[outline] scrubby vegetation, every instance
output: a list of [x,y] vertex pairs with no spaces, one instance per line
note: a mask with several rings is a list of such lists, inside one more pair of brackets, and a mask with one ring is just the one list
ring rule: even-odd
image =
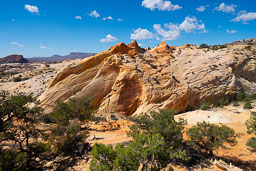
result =
[[76,118],[81,121],[90,120],[92,117],[91,113],[93,112],[93,106],[92,106],[90,101],[89,98],[85,98],[77,99],[73,98],[68,101],[69,102],[57,101],[56,103],[53,112],[52,111],[49,115],[51,121],[60,125],[66,125],[68,124],[70,120],[76,119]]
[[[43,163],[47,161],[50,161],[57,156],[65,155],[73,157],[79,156],[90,149],[89,144],[84,142],[88,135],[88,131],[81,128],[81,121],[91,118],[92,109],[90,102],[87,98],[83,99],[73,99],[67,103],[59,102],[56,106],[54,111],[50,114],[50,118],[48,115],[44,116],[42,110],[39,106],[39,104],[33,96],[20,93],[16,93],[12,95],[4,91],[0,93],[0,166],[1,170],[44,170]],[[43,117],[50,122],[55,122],[56,126],[49,129],[43,129],[39,127]],[[65,115],[66,113],[66,117],[61,116],[61,112]],[[10,145],[6,145],[7,141]]]
[[239,135],[235,133],[233,129],[228,127],[224,125],[219,126],[214,124],[212,124],[205,122],[201,122],[203,123],[199,123],[191,128],[186,131],[188,132],[186,132],[190,139],[189,143],[197,149],[203,151],[208,152],[212,157],[213,153],[213,150],[216,150],[220,148],[226,148],[225,144],[229,144],[233,146],[237,143],[236,139]]
[[137,170],[140,165],[143,165],[143,169],[157,170],[166,166],[169,162],[188,161],[189,158],[186,154],[186,152],[183,148],[183,138],[182,134],[184,127],[186,123],[184,120],[174,121],[174,111],[159,110],[161,111],[159,113],[155,112],[151,112],[151,115],[144,114],[138,117],[130,119],[136,123],[130,127],[131,131],[127,134],[133,138],[132,142],[128,146],[118,145],[114,150],[112,147],[101,144],[95,144],[92,151],[93,159],[90,166],[90,170]]
[[[38,119],[42,111],[40,107],[38,107],[38,102],[30,95],[26,95],[19,93],[11,95],[6,92],[1,92],[0,95],[0,152],[2,157],[0,158],[1,170],[15,170],[38,169],[41,167],[39,162],[38,162],[37,158],[42,159],[47,156],[44,155],[49,149],[48,143],[40,142],[35,141],[40,137],[44,137],[44,133],[35,126],[38,124]],[[3,148],[3,142],[7,142],[18,145],[16,148]],[[34,107],[30,107],[31,104]]]
[[[85,141],[89,134],[87,128],[81,125],[84,121],[93,119],[100,120],[103,118],[97,118],[92,116],[93,108],[89,98],[75,99],[71,99],[66,102],[58,101],[55,106],[53,112],[47,115],[44,114],[37,101],[32,96],[21,93],[16,93],[11,95],[7,92],[0,92],[0,99],[0,170],[44,170],[44,163],[51,161],[55,158],[61,156],[69,157],[73,160],[91,150],[90,145]],[[131,137],[132,141],[122,144],[115,145],[115,148],[101,144],[95,144],[91,152],[92,158],[90,165],[90,170],[104,171],[107,170],[138,170],[139,166],[143,170],[159,170],[171,163],[180,164],[186,164],[194,160],[194,154],[201,155],[210,154],[206,156],[214,156],[213,152],[221,148],[226,148],[227,143],[233,147],[237,143],[236,138],[240,136],[232,129],[223,125],[217,125],[204,122],[185,130],[186,122],[184,119],[174,120],[175,111],[159,110],[159,112],[152,112],[149,114],[142,114],[136,117],[132,117],[129,119],[135,123],[130,126],[130,131],[126,134]],[[248,133],[256,135],[256,115],[252,112],[252,118],[246,122]],[[244,94],[238,94],[236,98],[248,101],[255,99],[255,95],[247,96]],[[220,99],[214,102],[213,106],[221,106],[229,104],[229,100]],[[256,149],[256,137],[250,139],[247,143],[252,149]],[[210,104],[205,103],[200,108],[205,110],[210,108]],[[54,123],[46,128],[40,128],[42,121],[45,124]],[[188,135],[189,140],[183,140],[184,132]],[[116,119],[113,114],[112,119]]]
[[211,108],[210,104],[208,103],[203,103],[200,105],[200,109],[203,110],[207,110]]
[[245,109],[252,109],[253,107],[252,108],[251,103],[252,102],[249,101],[245,102],[245,103],[243,107]]
[[[247,130],[248,133],[250,134],[254,134],[256,136],[256,115],[254,111],[251,115],[250,119],[246,122]],[[252,138],[251,137],[247,143],[247,146],[249,146],[253,149],[256,150],[256,137],[253,137]]]
[[205,49],[217,50],[225,48],[227,48],[227,45],[216,45],[210,46],[204,43],[200,45],[199,48],[202,49],[207,48]]

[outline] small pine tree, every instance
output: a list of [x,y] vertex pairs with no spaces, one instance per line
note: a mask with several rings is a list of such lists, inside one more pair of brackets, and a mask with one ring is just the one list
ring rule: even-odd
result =
[[186,132],[190,139],[190,144],[191,142],[192,146],[199,150],[207,152],[212,156],[213,154],[213,150],[216,150],[220,148],[226,148],[225,144],[223,143],[227,143],[233,146],[237,143],[236,139],[239,135],[235,133],[236,132],[232,129],[224,125],[220,126],[212,124],[205,122],[201,122],[203,123],[199,123],[186,131]]
[[253,108],[250,101],[249,101],[245,102],[245,103],[243,107],[245,109],[252,109]]
[[89,98],[85,97],[80,99],[73,98],[71,99],[67,102],[57,101],[55,106],[53,110],[54,111],[49,114],[51,121],[53,121],[59,124],[66,125],[70,124],[69,123],[69,120],[77,119],[81,121],[88,120],[92,118],[93,107]]
[[[253,134],[256,135],[256,116],[255,112],[252,112],[250,119],[246,122],[247,130],[247,131],[249,134]],[[247,146],[249,146],[255,150],[256,150],[256,138],[254,137],[252,137],[252,139],[251,137],[247,143]]]

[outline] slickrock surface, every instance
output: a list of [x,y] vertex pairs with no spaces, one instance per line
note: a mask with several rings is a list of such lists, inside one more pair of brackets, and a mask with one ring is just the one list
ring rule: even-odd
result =
[[[33,96],[37,97],[41,95],[47,88],[49,84],[49,83],[53,78],[55,74],[63,69],[63,68],[74,65],[82,59],[78,59],[76,60],[68,60],[61,63],[51,64],[36,63],[18,64],[17,63],[13,64],[7,63],[9,64],[0,64],[0,75],[2,71],[6,74],[1,78],[0,76],[0,91],[3,90],[11,92],[9,93],[17,92],[21,92],[29,94],[33,92]],[[15,82],[14,83],[13,78],[18,77],[24,79],[19,82]]]
[[116,113],[126,115],[138,114],[161,108],[174,109],[178,112],[184,111],[190,107],[196,106],[205,101],[211,101],[217,98],[224,97],[232,99],[239,89],[244,89],[246,93],[254,93],[256,90],[256,56],[254,45],[251,50],[245,49],[246,45],[230,45],[226,48],[217,50],[201,49],[198,46],[186,44],[180,47],[175,47],[169,46],[164,42],[151,50],[140,48],[135,40],[131,44],[127,45],[120,43],[103,52],[89,58],[83,60],[78,64],[74,66],[66,68],[57,74],[50,84],[48,88],[40,97],[43,106],[47,112],[51,111],[55,101],[59,99],[66,100],[72,97],[80,98],[85,96],[89,96],[93,99],[93,103],[97,108],[97,113],[103,115],[111,113]]

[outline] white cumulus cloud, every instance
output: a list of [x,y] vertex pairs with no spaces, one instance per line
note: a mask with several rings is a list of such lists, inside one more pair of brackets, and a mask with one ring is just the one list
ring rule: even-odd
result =
[[136,40],[151,39],[153,38],[153,33],[152,33],[146,29],[139,28],[135,30],[134,33],[131,34],[130,38],[135,40],[136,38]]
[[[161,36],[163,40],[176,40],[180,35],[180,28],[178,27],[179,26],[172,23],[168,23],[170,24],[164,24],[164,28],[162,28],[160,24],[154,24],[153,27],[158,34],[159,35]],[[161,38],[156,38],[159,39]]]
[[233,34],[238,32],[235,30],[228,30],[227,28],[226,32],[230,34]]
[[195,9],[199,12],[204,12],[205,11],[208,6],[209,8],[209,5],[204,5],[206,6],[200,6],[197,8]]
[[238,6],[233,4],[229,5],[224,4],[226,3],[221,3],[217,8],[216,6],[215,10],[227,13],[235,13],[235,8]]
[[171,1],[159,0],[143,0],[142,5],[143,7],[148,8],[151,10],[155,10],[156,9],[164,11],[174,11],[182,8],[181,6],[172,4],[172,2]]
[[90,14],[88,14],[92,17],[95,17],[96,18],[100,17],[100,15],[95,9],[93,12],[92,10]]
[[25,9],[30,12],[33,13],[39,13],[39,10],[37,6],[29,5],[25,5]]
[[119,21],[120,21],[120,22],[124,20],[120,18],[116,20]]
[[236,17],[237,18],[232,19],[232,21],[237,22],[241,21],[246,22],[251,20],[255,20],[256,18],[256,12],[247,12],[249,13],[244,12],[243,13],[239,13],[241,14]]
[[107,38],[104,38],[100,39],[100,42],[113,42],[118,40],[118,39],[110,34],[109,34],[105,37]]
[[189,33],[195,30],[201,30],[202,32],[206,32],[205,26],[204,23],[200,24],[198,22],[196,18],[197,17],[186,17],[185,19],[179,26],[180,29],[186,31],[184,32]]
[[24,47],[24,45],[18,42],[11,42],[12,45],[15,45],[20,47]]
[[75,16],[75,19],[78,20],[82,20],[82,16]]
[[112,16],[107,16],[109,17],[104,17],[103,20],[113,20]]
[[162,26],[159,24],[154,24],[153,27],[157,33],[158,34],[156,37],[157,40],[163,39],[164,40],[175,40],[180,37],[181,33],[181,31],[183,31],[187,33],[191,33],[193,31],[201,31],[198,33],[206,33],[207,31],[205,28],[204,22],[199,24],[199,23],[196,17],[186,17],[184,21],[180,24],[176,24],[170,23],[164,24],[164,25],[163,29]]

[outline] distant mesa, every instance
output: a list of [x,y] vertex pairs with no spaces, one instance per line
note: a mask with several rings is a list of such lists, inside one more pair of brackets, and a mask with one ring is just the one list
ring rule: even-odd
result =
[[12,54],[14,55],[10,55],[3,58],[0,58],[0,63],[28,63],[28,60],[23,57],[23,55],[22,55]]
[[29,62],[33,63],[38,62],[44,62],[48,63],[57,62],[63,62],[65,60],[71,60],[84,58],[89,57],[95,55],[95,53],[91,53],[85,52],[86,53],[78,52],[72,52],[69,54],[64,56],[58,55],[54,55],[50,57],[38,57],[28,58]]

